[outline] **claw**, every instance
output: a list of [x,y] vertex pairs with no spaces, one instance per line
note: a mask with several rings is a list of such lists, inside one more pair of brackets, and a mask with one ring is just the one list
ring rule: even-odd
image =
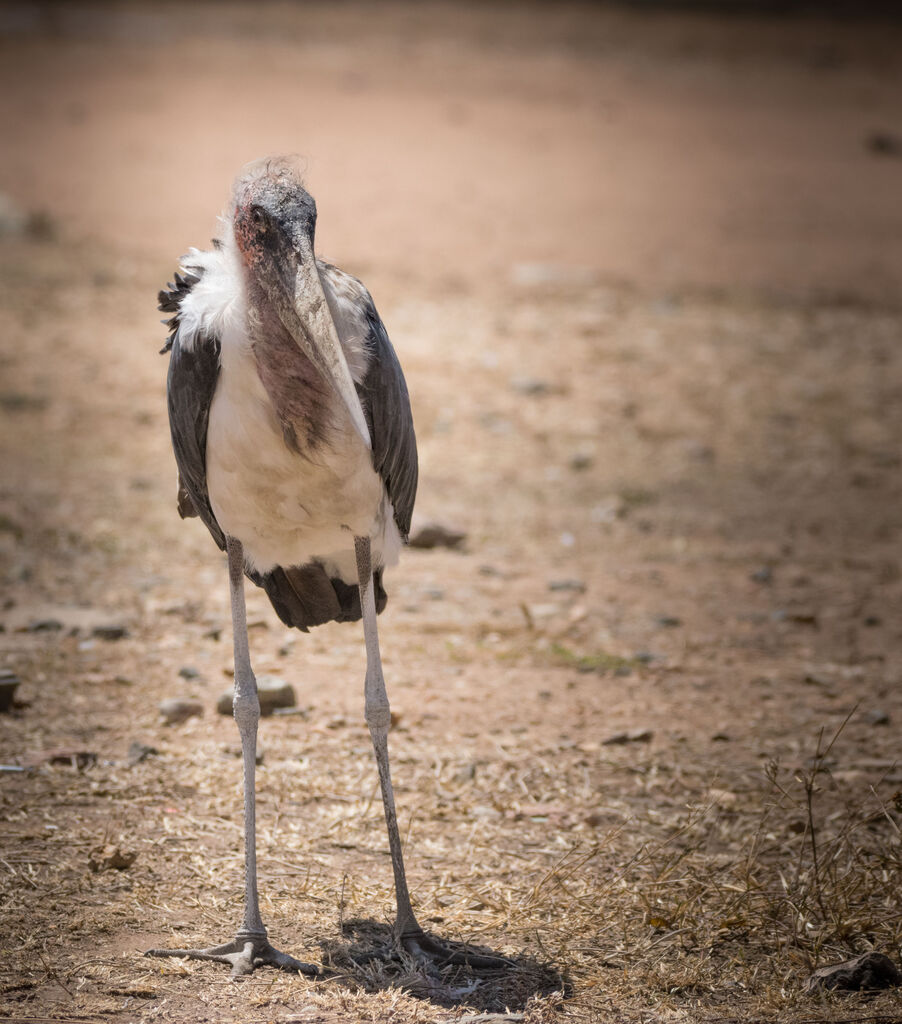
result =
[[504,957],[471,952],[466,949],[454,948],[430,936],[420,928],[403,933],[397,938],[396,944],[353,956],[354,962],[362,964],[375,960],[389,961],[398,959],[397,945],[421,964],[429,964],[439,967],[450,965],[461,965],[480,970],[503,970],[515,966],[514,962]]
[[251,938],[240,936],[228,943],[212,947],[196,949],[153,949],[145,951],[144,956],[161,957],[181,957],[199,960],[207,960],[230,965],[232,978],[250,975],[257,967],[268,966],[313,977],[321,977],[325,974],[320,967],[296,959],[272,947],[265,938]]

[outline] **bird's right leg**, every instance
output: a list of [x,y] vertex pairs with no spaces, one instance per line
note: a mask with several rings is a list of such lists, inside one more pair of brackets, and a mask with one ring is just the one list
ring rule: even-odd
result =
[[[370,541],[368,537],[355,537],[355,549],[367,661],[365,684],[365,716],[371,736],[380,782],[396,891],[397,914],[394,930],[395,938],[406,951],[421,961],[431,961],[437,964],[464,964],[477,968],[496,969],[510,966],[510,961],[500,957],[483,955],[447,946],[428,935],[420,926],[412,908],[403,860],[402,849],[390,772],[387,738],[391,720],[390,708],[381,665],[375,605]],[[360,959],[384,959],[386,954],[381,952],[366,955]]]
[[267,965],[316,976],[323,972],[315,966],[295,959],[271,946],[260,915],[257,884],[255,812],[255,776],[257,731],[260,714],[256,680],[250,662],[244,593],[244,558],[242,544],[230,536],[227,540],[234,651],[235,681],[233,712],[241,738],[244,775],[245,857],[245,909],[243,925],[231,942],[215,947],[196,949],[156,949],[147,951],[146,956],[185,957],[231,964],[233,977],[249,974],[257,967]]

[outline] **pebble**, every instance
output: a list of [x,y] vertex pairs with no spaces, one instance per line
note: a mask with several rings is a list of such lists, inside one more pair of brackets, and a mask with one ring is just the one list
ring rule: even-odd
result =
[[179,724],[193,717],[201,716],[203,712],[203,706],[199,701],[180,698],[170,698],[159,703],[158,709],[165,725],[172,725]]
[[585,583],[581,580],[573,578],[567,578],[565,579],[553,580],[548,583],[548,590],[553,591],[583,593],[586,589]]
[[456,550],[462,546],[467,537],[466,532],[437,522],[430,522],[419,525],[411,534],[409,540],[410,547],[420,549],[427,549],[444,548]]
[[[257,679],[258,696],[261,716],[267,717],[273,714],[277,709],[286,708],[294,708],[297,704],[295,691],[291,684],[276,676],[263,675]],[[217,701],[217,710],[219,714],[231,716],[233,712],[233,701],[234,691],[230,689],[221,694]]]
[[96,638],[109,641],[113,641],[125,638],[129,635],[129,631],[124,625],[116,623],[117,624],[105,624],[94,626],[91,635]]
[[646,728],[626,731],[614,734],[601,742],[605,746],[616,745],[622,745],[635,742],[650,742],[654,735],[653,730]]
[[181,678],[188,680],[197,679],[201,675],[195,667],[186,665],[180,668],[178,673]]
[[13,705],[16,690],[20,684],[20,680],[12,669],[4,668],[0,670],[0,712],[4,712],[10,710]]
[[890,717],[888,713],[881,709],[873,709],[864,713],[864,719],[866,723],[872,726],[884,726],[890,724]]
[[133,766],[145,760],[149,757],[158,755],[159,751],[154,747],[134,740],[130,745],[128,750],[127,759],[130,766]]
[[89,855],[89,866],[92,872],[98,872],[111,869],[124,870],[128,868],[133,864],[137,857],[137,851],[122,850],[118,845],[109,844],[93,848]]
[[658,625],[665,628],[676,628],[682,626],[682,621],[679,617],[670,615],[658,615],[655,620]]
[[510,384],[511,388],[518,393],[529,396],[539,396],[549,394],[551,387],[548,382],[542,379],[528,376],[517,376],[510,379]]

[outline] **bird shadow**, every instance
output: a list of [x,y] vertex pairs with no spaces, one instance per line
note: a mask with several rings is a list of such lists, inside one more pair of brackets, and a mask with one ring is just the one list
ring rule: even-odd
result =
[[556,994],[564,998],[569,997],[571,986],[566,974],[553,966],[526,955],[501,954],[486,947],[453,942],[444,943],[451,951],[496,957],[502,962],[498,967],[476,967],[469,964],[445,964],[419,961],[394,945],[390,927],[369,919],[356,918],[345,921],[342,926],[342,939],[323,943],[323,961],[346,977],[352,978],[368,992],[398,987],[416,997],[446,1008],[465,1005],[487,1013],[517,1012],[524,1009],[531,998]]

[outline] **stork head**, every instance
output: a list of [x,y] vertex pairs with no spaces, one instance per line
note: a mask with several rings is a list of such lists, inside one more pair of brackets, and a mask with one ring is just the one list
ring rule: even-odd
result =
[[345,405],[356,430],[367,446],[371,446],[368,428],[346,359],[327,303],[314,254],[316,207],[314,200],[304,188],[299,173],[292,163],[283,159],[271,159],[247,165],[237,179],[233,191],[232,225],[237,246],[252,296],[260,296],[260,301],[268,302],[298,346]]

